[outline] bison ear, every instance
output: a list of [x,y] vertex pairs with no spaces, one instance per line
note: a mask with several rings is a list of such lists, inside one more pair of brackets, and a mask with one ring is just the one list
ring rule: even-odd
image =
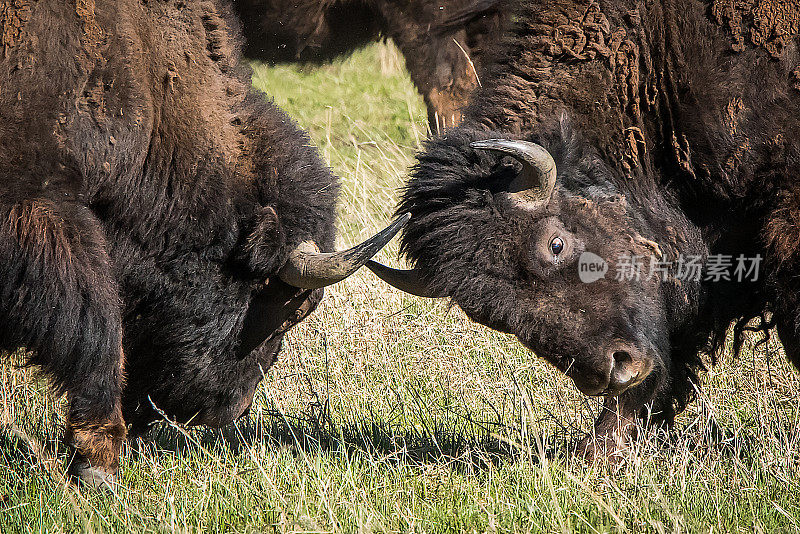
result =
[[536,209],[545,205],[549,202],[556,183],[557,171],[555,162],[551,154],[543,147],[535,143],[519,140],[497,139],[472,142],[471,148],[495,151],[511,156],[522,164],[522,170],[510,183],[507,192],[508,198],[530,209]]

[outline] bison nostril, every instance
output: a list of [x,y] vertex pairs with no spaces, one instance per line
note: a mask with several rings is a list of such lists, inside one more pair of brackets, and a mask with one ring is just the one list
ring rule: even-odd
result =
[[612,353],[612,365],[609,378],[609,384],[612,390],[622,391],[631,385],[638,378],[638,370],[632,355],[627,351],[619,350]]
[[624,351],[616,351],[613,353],[614,365],[615,367],[619,366],[628,365],[632,362],[632,357],[628,352]]

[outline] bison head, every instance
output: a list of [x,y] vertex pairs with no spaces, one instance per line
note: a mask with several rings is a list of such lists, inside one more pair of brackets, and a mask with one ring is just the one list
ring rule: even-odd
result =
[[[526,346],[570,376],[581,391],[591,395],[617,395],[649,379],[649,393],[666,385],[674,338],[696,313],[701,296],[699,282],[648,276],[649,261],[662,268],[680,255],[706,255],[701,235],[653,180],[625,178],[619,175],[562,121],[551,133],[537,138],[539,145],[527,140],[513,140],[490,133],[460,128],[428,144],[406,188],[399,210],[413,214],[403,236],[402,250],[416,267],[410,271],[397,271],[372,262],[368,264],[377,275],[400,289],[423,296],[450,296],[474,321],[514,335]],[[636,260],[646,267],[635,277]]]

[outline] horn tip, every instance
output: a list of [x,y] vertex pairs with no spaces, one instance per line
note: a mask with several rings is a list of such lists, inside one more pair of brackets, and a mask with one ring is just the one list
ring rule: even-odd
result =
[[396,235],[406,224],[410,220],[411,216],[411,212],[407,212],[397,217],[394,221],[393,221],[380,233],[385,239],[384,245]]

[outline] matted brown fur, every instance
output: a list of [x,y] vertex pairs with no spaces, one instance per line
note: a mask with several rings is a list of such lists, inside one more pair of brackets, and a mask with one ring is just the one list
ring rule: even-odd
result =
[[0,4],[0,45],[5,53],[6,47],[13,46],[16,42],[20,38],[29,19],[32,11],[31,0],[11,0]]
[[753,44],[764,48],[775,58],[779,58],[784,49],[800,31],[800,12],[794,2],[785,0],[715,0],[711,8],[714,16],[719,22],[727,25],[734,39],[733,50],[738,51],[744,51],[747,39]]

